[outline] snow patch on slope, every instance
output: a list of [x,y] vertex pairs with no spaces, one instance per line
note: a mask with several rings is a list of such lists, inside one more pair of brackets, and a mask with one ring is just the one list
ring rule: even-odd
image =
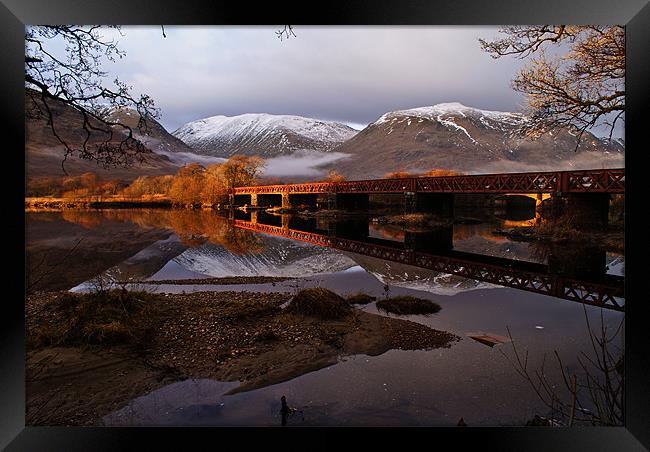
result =
[[450,126],[458,130],[461,130],[474,144],[478,144],[478,142],[469,134],[465,128],[457,124],[450,120],[445,120],[440,116],[439,115],[436,119],[442,124],[446,126],[451,127]]
[[[504,126],[517,126],[528,120],[524,115],[518,113],[483,110],[469,107],[457,102],[452,102],[404,110],[400,110],[389,112],[383,115],[371,125],[380,125],[384,123],[397,124],[404,122],[405,118],[408,120],[407,125],[411,125],[411,118],[418,118],[418,124],[425,120],[437,122],[450,129],[458,130],[467,136],[475,145],[479,143],[472,137],[466,128],[454,121],[454,119],[473,120],[488,128],[502,131]],[[392,132],[392,128],[388,133]]]
[[218,139],[222,141],[237,141],[252,137],[256,139],[271,135],[279,136],[281,141],[288,141],[287,136],[282,132],[290,132],[315,141],[338,143],[346,140],[355,135],[357,131],[343,124],[291,115],[274,115],[263,113],[251,113],[231,117],[220,115],[194,121],[187,124],[174,131],[173,135],[191,145],[196,142]]

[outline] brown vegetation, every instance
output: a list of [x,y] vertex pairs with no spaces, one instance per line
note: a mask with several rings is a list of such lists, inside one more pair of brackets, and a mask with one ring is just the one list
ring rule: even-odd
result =
[[569,243],[576,244],[592,244],[614,252],[624,252],[625,247],[624,238],[624,231],[621,223],[609,225],[606,230],[584,230],[577,226],[572,218],[571,213],[554,219],[544,219],[541,224],[532,226],[518,226],[503,230],[498,230],[494,233],[506,236],[510,239],[522,241],[533,241],[543,243],[547,242],[552,243],[565,244]]
[[625,212],[625,194],[613,194],[610,202],[609,213],[609,220],[610,224],[614,225],[623,224],[624,220]]
[[78,176],[58,178],[32,178],[27,181],[26,197],[60,197],[82,199],[89,197],[110,196],[116,200],[123,199],[130,200],[157,197],[164,197],[177,205],[188,206],[212,205],[227,202],[227,195],[230,189],[234,187],[255,184],[264,160],[257,157],[235,156],[223,163],[210,165],[206,168],[197,163],[188,164],[179,169],[175,175],[153,176],[140,176],[130,184],[118,181],[103,181],[94,173],[88,172]]
[[327,182],[341,182],[346,180],[346,177],[342,175],[335,170],[330,170],[324,180],[322,181]]
[[454,176],[463,175],[463,173],[454,170],[446,169],[432,169],[424,173],[412,173],[403,170],[399,171],[389,172],[383,175],[384,178],[399,178],[422,177],[431,177],[450,176]]
[[286,309],[289,313],[304,315],[324,319],[339,319],[351,314],[351,309],[348,303],[341,297],[335,293],[327,289],[321,288],[310,288],[302,290],[295,295]]
[[102,181],[95,173],[88,172],[78,176],[33,178],[28,178],[26,186],[26,196],[31,197],[53,196],[70,198],[101,195],[115,195],[124,190],[127,184],[117,180]]
[[124,290],[103,290],[85,294],[63,293],[43,305],[44,312],[48,312],[48,322],[43,322],[33,329],[30,338],[33,346],[65,346],[99,344],[116,344],[145,346],[150,338],[153,326],[152,320],[159,304],[153,303],[158,296],[145,292],[131,292]]
[[457,171],[446,169],[433,169],[423,174],[423,176],[430,177],[451,176],[456,176],[463,175],[463,173]]
[[414,177],[416,176],[406,171],[393,171],[395,172],[391,172],[384,174],[383,178],[405,178]]
[[263,165],[263,160],[257,157],[249,157],[236,155],[223,163],[210,165],[206,168],[196,163],[187,165],[180,169],[174,177],[170,188],[169,195],[173,202],[183,205],[199,205],[203,203],[214,204],[227,202],[227,195],[230,189],[240,186],[253,185]]
[[431,301],[410,296],[397,296],[380,300],[377,303],[377,308],[384,311],[399,315],[406,315],[419,314],[426,315],[438,312],[441,308],[438,304]]
[[351,295],[347,298],[347,302],[350,304],[368,304],[375,301],[376,297],[363,293],[359,293]]

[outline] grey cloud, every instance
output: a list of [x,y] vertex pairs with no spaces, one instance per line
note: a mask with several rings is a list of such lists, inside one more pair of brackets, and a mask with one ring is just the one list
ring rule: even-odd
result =
[[[163,38],[159,26],[124,26],[122,36],[109,32],[127,53],[126,58],[104,65],[110,77],[117,75],[134,87],[134,91],[150,94],[162,111],[161,123],[171,132],[189,121],[215,115],[236,115],[246,113],[292,114],[347,123],[367,124],[388,111],[456,101],[483,109],[510,111],[522,110],[523,96],[511,89],[511,81],[525,61],[508,57],[495,60],[480,50],[478,38],[490,39],[499,35],[498,27],[470,26],[377,26],[351,27],[295,26],[296,38],[280,41],[275,34],[280,26],[165,26],[167,38]],[[617,135],[622,135],[622,124]]]
[[318,27],[296,26],[297,37],[280,42],[274,34],[276,27],[166,27],[167,38],[162,38],[159,27],[125,27],[119,45],[127,51],[127,56],[115,63],[107,63],[106,69],[130,83],[136,90],[151,94],[163,111],[162,124],[171,131],[189,121],[218,114],[233,115],[251,112],[300,115],[329,120],[367,124],[388,111],[451,101],[486,109],[517,110],[522,97],[510,89],[510,82],[522,62],[515,59],[494,60],[480,50],[477,38],[496,36],[497,28],[474,27]]

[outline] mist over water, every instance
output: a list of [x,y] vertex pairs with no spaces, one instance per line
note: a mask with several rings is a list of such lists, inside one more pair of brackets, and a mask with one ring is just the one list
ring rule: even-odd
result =
[[474,171],[468,172],[473,174],[490,173],[524,172],[545,171],[562,171],[594,169],[621,168],[625,167],[625,159],[624,154],[611,154],[583,152],[568,160],[551,160],[543,164],[539,163],[531,164],[523,162],[505,161],[501,160],[477,167]]
[[324,176],[327,171],[321,167],[350,157],[349,154],[338,152],[322,152],[303,150],[289,155],[285,155],[267,159],[263,175],[269,177],[285,177],[292,176],[315,177]]
[[165,156],[169,158],[172,162],[180,165],[184,165],[192,163],[198,163],[205,166],[222,163],[228,159],[217,157],[209,156],[186,152],[175,152],[159,150],[156,152]]

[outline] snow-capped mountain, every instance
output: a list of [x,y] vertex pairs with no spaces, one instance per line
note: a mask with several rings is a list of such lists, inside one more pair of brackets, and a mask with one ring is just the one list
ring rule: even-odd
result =
[[196,152],[217,157],[229,157],[235,154],[252,155],[259,155],[266,158],[284,154],[290,154],[300,150],[320,151],[326,152],[354,136],[358,132],[345,124],[289,115],[263,114],[245,114],[231,117],[223,116],[215,116],[187,123],[175,131],[173,135],[192,147]]
[[560,128],[535,137],[522,137],[517,130],[529,120],[526,116],[518,113],[480,110],[455,102],[386,113],[355,136],[338,147],[336,151],[354,155],[350,159],[336,164],[338,170],[349,177],[380,177],[387,172],[399,170],[421,172],[437,168],[452,169],[465,172],[487,172],[571,169],[602,167],[623,166],[624,147],[621,141],[606,142],[589,133],[583,135],[579,148],[575,151],[577,133],[569,128]]

